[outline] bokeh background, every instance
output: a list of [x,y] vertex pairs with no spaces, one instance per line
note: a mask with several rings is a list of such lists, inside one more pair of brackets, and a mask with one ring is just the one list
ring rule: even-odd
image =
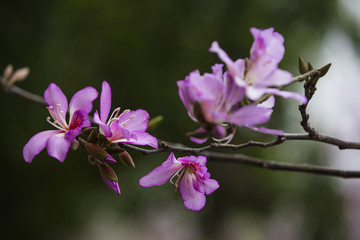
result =
[[[29,79],[17,85],[40,95],[54,81],[69,98],[78,90],[89,85],[101,90],[101,81],[106,80],[111,84],[113,93],[113,108],[119,105],[123,109],[146,109],[152,117],[162,115],[164,119],[160,126],[150,133],[161,139],[195,146],[183,134],[196,128],[196,124],[189,119],[177,93],[176,81],[181,80],[191,71],[198,69],[203,73],[209,72],[212,65],[220,61],[215,54],[207,52],[211,42],[217,40],[233,59],[248,57],[252,41],[249,27],[265,28],[273,27],[285,37],[286,54],[280,66],[297,75],[297,57],[301,55],[318,67],[333,61],[333,66],[328,75],[322,82],[310,108],[312,123],[321,131],[350,140],[360,141],[357,120],[360,116],[357,105],[359,84],[359,2],[355,0],[251,0],[193,0],[173,1],[169,0],[133,1],[116,0],[100,1],[69,0],[41,1],[1,0],[0,5],[0,70],[10,63],[17,67],[29,66],[32,70]],[[167,158],[168,153],[145,157],[135,152],[130,152],[137,166],[134,170],[121,165],[114,167],[119,179],[122,195],[117,197],[103,183],[97,169],[89,164],[84,150],[71,151],[63,164],[43,152],[35,158],[32,164],[25,163],[22,157],[22,148],[34,133],[52,128],[46,121],[48,113],[44,106],[1,92],[0,189],[0,239],[65,239],[69,240],[162,239],[178,239],[305,240],[360,239],[358,225],[360,218],[360,180],[341,180],[328,177],[297,173],[276,172],[218,161],[208,163],[209,172],[220,182],[220,189],[208,196],[205,208],[199,212],[192,212],[184,207],[182,199],[171,184],[147,189],[138,186],[138,180]],[[340,152],[336,148],[317,143],[287,142],[282,145],[269,149],[248,149],[241,152],[255,156],[278,161],[319,164],[347,169],[360,169],[357,151]],[[278,99],[272,119],[266,126],[272,128],[281,128],[288,132],[301,132],[296,101]],[[251,139],[265,141],[273,138],[240,128],[233,143],[242,143]],[[289,88],[294,91],[302,91],[299,85]]]

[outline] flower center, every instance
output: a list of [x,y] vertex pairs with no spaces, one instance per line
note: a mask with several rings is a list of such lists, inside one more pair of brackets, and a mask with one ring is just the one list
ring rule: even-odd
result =
[[69,127],[66,122],[64,117],[65,115],[64,111],[60,109],[61,105],[62,104],[56,104],[54,108],[54,106],[51,106],[47,107],[48,110],[54,121],[52,122],[50,117],[47,117],[47,122],[48,122],[56,128],[60,130],[61,130],[65,131],[69,129]]

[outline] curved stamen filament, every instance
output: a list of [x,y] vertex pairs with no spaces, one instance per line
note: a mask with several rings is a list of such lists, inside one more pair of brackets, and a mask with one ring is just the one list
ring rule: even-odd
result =
[[[177,189],[178,189],[181,178],[184,174],[186,166],[184,167],[183,167],[176,171],[170,179],[171,180],[169,180],[171,184],[175,185],[176,189],[174,190],[177,191]],[[177,177],[175,184],[173,181],[174,177],[175,178]]]
[[46,121],[50,123],[51,125],[60,130],[65,131],[67,130],[63,128],[60,123],[56,120],[53,122],[51,122],[51,118],[49,117],[47,117]]
[[[62,129],[60,130],[68,129],[68,126],[64,118],[64,111],[60,110],[60,104],[56,104],[56,112],[57,114],[60,119],[58,120],[56,115],[55,115],[53,111],[54,107],[52,106],[47,107],[48,110],[51,116],[54,120],[54,122],[53,123],[57,125]],[[50,119],[48,120],[47,118],[47,121],[53,125],[50,121]]]
[[110,124],[118,119],[118,115],[120,111],[121,108],[119,107],[115,109],[112,113],[107,123],[107,125],[111,125]]

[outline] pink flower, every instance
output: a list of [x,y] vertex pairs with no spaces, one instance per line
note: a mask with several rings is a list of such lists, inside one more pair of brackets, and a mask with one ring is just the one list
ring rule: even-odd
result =
[[101,131],[108,140],[115,143],[127,143],[139,145],[148,145],[158,149],[158,142],[156,138],[145,132],[147,128],[149,118],[149,114],[145,110],[139,109],[135,111],[126,110],[119,114],[121,108],[116,108],[108,120],[108,116],[110,112],[111,104],[111,87],[105,80],[102,84],[102,90],[100,100],[100,114],[96,111],[94,115],[94,120],[99,126]]
[[[184,205],[189,209],[196,211],[201,210],[205,205],[206,199],[205,194],[209,195],[220,187],[216,180],[210,178],[210,173],[207,172],[206,163],[207,160],[205,156],[188,156],[176,159],[173,153],[171,153],[166,161],[161,165],[139,180],[139,184],[143,187],[159,186],[165,183],[170,177],[170,182],[176,186],[176,189],[180,187],[180,193],[184,201]],[[176,182],[172,181],[176,179]]]
[[285,98],[292,98],[302,103],[306,103],[307,101],[306,97],[294,92],[281,91],[275,87],[280,87],[292,83],[292,76],[289,72],[279,69],[278,68],[278,63],[282,60],[285,50],[283,43],[284,43],[284,39],[282,35],[276,32],[271,28],[263,30],[252,28],[250,30],[254,38],[254,42],[251,48],[249,62],[245,67],[245,60],[239,59],[234,63],[224,50],[222,50],[217,42],[213,42],[210,51],[217,53],[219,57],[226,65],[229,73],[238,86],[244,87],[246,91],[246,95],[250,100],[255,101],[259,99],[266,94],[272,94],[281,96]]
[[254,104],[246,105],[241,103],[244,98],[245,88],[236,84],[231,76],[228,72],[223,73],[222,68],[223,64],[215,64],[212,68],[212,73],[206,73],[201,76],[198,70],[192,72],[183,80],[177,82],[179,90],[179,95],[190,116],[194,121],[199,122],[202,126],[193,133],[190,139],[195,142],[200,144],[206,141],[208,136],[212,136],[215,141],[230,141],[233,135],[234,129],[229,125],[243,126],[270,134],[283,135],[283,131],[254,127],[254,125],[260,124],[268,121],[272,113],[272,108],[274,104],[274,98],[269,98],[267,103],[255,105]]
[[77,92],[72,98],[69,105],[69,122],[66,121],[66,114],[68,110],[68,102],[66,97],[61,90],[56,84],[51,83],[44,93],[44,99],[48,105],[47,109],[53,119],[52,123],[50,116],[46,120],[58,130],[50,130],[41,132],[33,136],[23,148],[23,156],[26,162],[31,163],[34,157],[42,151],[46,147],[49,155],[57,159],[62,163],[65,159],[68,151],[73,141],[81,132],[81,128],[90,126],[91,124],[88,118],[88,114],[92,109],[92,102],[98,97],[98,93],[93,87],[87,87]]

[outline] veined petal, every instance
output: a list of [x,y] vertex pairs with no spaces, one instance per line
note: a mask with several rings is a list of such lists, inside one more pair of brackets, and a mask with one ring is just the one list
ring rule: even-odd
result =
[[219,188],[219,185],[217,181],[213,179],[207,179],[203,181],[205,193],[208,195],[212,193]]
[[103,123],[106,123],[111,107],[111,88],[109,84],[105,81],[103,81],[102,84],[102,90],[100,98],[100,118]]
[[47,131],[40,132],[33,136],[24,147],[23,150],[23,156],[25,161],[29,163],[31,163],[34,157],[37,155],[46,147],[48,139],[55,135],[64,132],[60,130],[49,130]]
[[92,87],[86,87],[74,94],[74,95],[71,100],[69,105],[70,121],[72,116],[74,112],[81,109],[82,110],[86,113],[88,114],[91,112],[92,108],[93,107],[92,102],[97,98],[98,94],[97,90]]
[[307,102],[307,98],[304,96],[298,93],[285,91],[280,91],[282,90],[272,88],[268,88],[266,91],[266,93],[272,94],[280,96],[284,98],[292,98],[296,100],[302,104],[306,104]]
[[110,138],[112,135],[111,129],[110,126],[106,125],[106,123],[102,121],[101,120],[99,115],[97,111],[94,114],[93,121],[98,124],[102,132],[106,138]]
[[195,211],[199,211],[200,210],[204,207],[206,202],[206,198],[203,192],[199,192],[195,190],[193,181],[197,181],[193,173],[191,173],[187,171],[184,176],[180,184],[180,193],[184,202],[185,207],[186,207],[191,210]]
[[104,182],[107,186],[109,188],[114,192],[119,195],[121,194],[120,189],[118,183],[118,182],[102,177],[102,178]]
[[73,114],[69,124],[69,129],[73,129],[78,128],[87,127],[91,126],[91,123],[88,117],[88,114],[81,109],[78,110],[73,113],[75,114]]
[[112,135],[109,139],[109,141],[116,142],[122,142],[129,141],[130,139],[130,132],[126,129],[121,127],[115,122],[113,122],[110,126]]
[[53,109],[50,109],[52,113],[55,117],[57,121],[58,121],[65,126],[66,125],[65,120],[66,113],[68,108],[68,102],[66,97],[61,90],[56,84],[52,83],[51,83],[44,93],[44,99],[48,106],[52,108]]
[[272,109],[260,107],[253,105],[248,105],[239,109],[232,114],[228,116],[228,122],[232,123],[238,126],[250,126],[266,122],[268,121],[272,112]]
[[141,131],[145,132],[147,128],[149,119],[149,115],[147,111],[140,109],[139,109],[135,111],[131,111],[124,113],[123,113],[119,116],[119,120],[116,121],[120,126],[130,131]]
[[230,73],[232,76],[236,76],[241,74],[238,70],[234,62],[233,61],[223,49],[221,49],[218,43],[219,42],[214,41],[211,46],[209,50],[211,52],[212,52],[216,53],[221,60],[227,65],[227,68]]
[[145,132],[133,131],[131,134],[130,140],[125,141],[123,142],[137,145],[148,145],[158,149],[158,141],[156,138],[149,134]]
[[55,158],[61,162],[63,162],[65,159],[72,142],[75,138],[71,139],[70,137],[65,137],[65,134],[66,133],[62,132],[60,133],[52,136],[48,139],[47,144],[47,149],[48,155]]
[[166,161],[161,165],[153,170],[148,174],[140,179],[139,181],[139,185],[143,187],[146,187],[159,186],[163,184],[177,171],[182,167],[181,162],[177,161],[173,153],[171,153]]

